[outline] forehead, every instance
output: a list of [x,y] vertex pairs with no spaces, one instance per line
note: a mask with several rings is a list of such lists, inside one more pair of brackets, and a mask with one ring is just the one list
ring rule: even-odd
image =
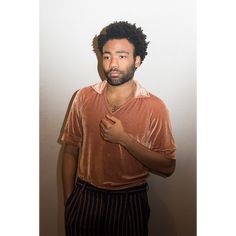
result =
[[103,47],[103,52],[109,52],[124,51],[132,53],[134,49],[133,43],[132,45],[127,39],[110,39],[112,40],[108,40]]

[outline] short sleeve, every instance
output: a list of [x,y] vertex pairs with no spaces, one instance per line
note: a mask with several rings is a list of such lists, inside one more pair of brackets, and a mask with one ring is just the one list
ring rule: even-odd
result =
[[151,150],[162,153],[164,157],[168,158],[169,159],[176,159],[176,147],[174,139],[172,133],[171,122],[170,124],[169,114],[167,109],[166,107],[161,109],[161,111],[155,111],[151,119],[150,128],[150,136]]
[[61,136],[61,141],[64,143],[71,144],[79,147],[80,145],[81,147],[82,139],[82,129],[81,114],[82,100],[81,96],[80,91],[78,91],[75,96],[70,109],[66,122],[63,132]]

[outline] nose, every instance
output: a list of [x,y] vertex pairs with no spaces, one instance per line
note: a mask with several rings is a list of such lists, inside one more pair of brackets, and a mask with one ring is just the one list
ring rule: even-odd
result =
[[111,58],[110,65],[110,67],[111,69],[118,68],[118,62],[117,58],[113,58],[115,57]]

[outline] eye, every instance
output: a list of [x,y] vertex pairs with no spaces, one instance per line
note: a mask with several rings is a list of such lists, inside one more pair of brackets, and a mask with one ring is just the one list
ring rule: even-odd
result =
[[124,55],[123,55],[118,56],[122,59],[124,59],[128,57]]
[[105,60],[108,60],[109,58],[109,56],[105,56],[107,55],[103,56],[104,61]]

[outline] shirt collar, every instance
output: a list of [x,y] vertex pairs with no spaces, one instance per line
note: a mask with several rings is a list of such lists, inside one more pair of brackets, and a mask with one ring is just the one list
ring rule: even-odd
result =
[[[135,98],[144,97],[150,97],[150,93],[135,80],[134,81],[136,84],[136,91],[134,96]],[[102,81],[94,85],[92,85],[92,87],[97,93],[102,94],[102,93],[104,90],[107,84],[107,81],[105,80],[103,81]]]

